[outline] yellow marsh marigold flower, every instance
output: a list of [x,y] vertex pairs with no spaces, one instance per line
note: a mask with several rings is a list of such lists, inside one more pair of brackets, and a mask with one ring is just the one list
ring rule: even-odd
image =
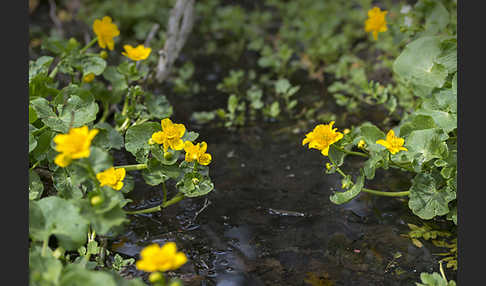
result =
[[99,130],[95,129],[89,130],[87,126],[83,126],[78,128],[71,128],[67,134],[59,134],[55,136],[53,140],[56,144],[55,150],[62,154],[57,155],[54,161],[57,165],[61,167],[65,167],[69,165],[73,159],[85,158],[89,157],[90,153],[91,140],[95,137]]
[[88,83],[94,80],[95,76],[93,73],[89,73],[85,75],[84,75],[82,80],[84,81],[82,82]]
[[157,132],[153,133],[151,139],[149,140],[149,144],[157,143],[158,144],[163,144],[164,151],[167,152],[169,147],[174,150],[182,150],[184,147],[184,143],[182,139],[186,129],[183,124],[175,124],[168,118],[164,118],[166,119],[161,120],[162,131]]
[[103,20],[96,19],[93,23],[93,30],[97,37],[98,43],[100,47],[104,49],[108,47],[109,51],[114,49],[114,42],[113,38],[121,34],[116,25],[112,23],[112,17],[106,16],[101,19]]
[[130,45],[124,45],[124,48],[126,52],[122,52],[122,54],[131,59],[135,61],[139,61],[148,58],[151,52],[151,48],[149,47],[144,47],[144,45],[139,45],[135,48]]
[[321,155],[328,156],[328,153],[330,145],[340,140],[344,136],[341,132],[336,132],[337,128],[332,128],[334,121],[331,121],[328,125],[320,124],[314,128],[314,130],[306,135],[306,138],[302,141],[302,145],[309,143],[308,148],[313,148],[321,150]]
[[152,244],[144,248],[140,253],[141,259],[136,262],[136,268],[143,271],[149,272],[174,270],[178,268],[187,262],[187,258],[183,252],[177,252],[176,244],[173,242],[168,242],[160,248],[158,244]]
[[206,153],[207,147],[207,143],[203,141],[203,142],[196,144],[198,145],[193,145],[193,143],[187,140],[184,144],[184,149],[186,153],[185,156],[185,161],[190,162],[196,160],[199,164],[203,165],[207,165],[211,162],[212,158],[210,154]]
[[114,189],[115,190],[120,190],[123,186],[123,182],[122,182],[125,177],[127,171],[123,168],[118,168],[116,169],[113,167],[110,168],[97,174],[96,173],[96,177],[100,183],[101,187],[106,185]]
[[365,31],[368,32],[373,32],[373,36],[375,40],[377,40],[378,34],[378,32],[383,32],[387,31],[387,25],[385,17],[388,12],[389,11],[383,11],[378,7],[374,7],[368,11],[368,18],[365,22]]
[[408,149],[404,147],[402,147],[404,143],[404,139],[402,138],[396,137],[393,130],[391,130],[387,133],[386,137],[386,141],[381,139],[376,141],[376,143],[382,145],[387,148],[390,152],[392,154],[394,154],[402,150],[404,151],[408,151]]

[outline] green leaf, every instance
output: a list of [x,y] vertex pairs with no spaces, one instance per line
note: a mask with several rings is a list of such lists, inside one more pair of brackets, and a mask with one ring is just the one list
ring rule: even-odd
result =
[[34,61],[29,61],[29,86],[33,80],[40,75],[47,76],[49,68],[55,58],[48,56],[42,56],[40,57]]
[[443,85],[448,74],[447,69],[442,65],[437,64],[433,61],[441,54],[440,44],[442,37],[438,36],[428,36],[419,38],[408,44],[400,55],[396,59],[393,65],[393,71],[406,81],[418,86],[423,86],[431,88],[440,87]]
[[178,182],[177,182],[176,186],[180,192],[181,192],[187,197],[196,197],[205,195],[214,189],[214,185],[208,177],[204,177],[200,174],[190,172],[192,173],[186,173],[182,179]]
[[30,154],[33,156],[34,160],[39,161],[45,160],[47,152],[50,150],[50,145],[54,136],[55,136],[55,133],[49,130],[45,130],[36,136],[37,146],[32,151]]
[[119,150],[124,146],[124,140],[122,135],[114,128],[109,124],[105,122],[99,122],[92,127],[99,129],[99,133],[95,137],[92,142],[93,145],[98,146],[106,150],[109,150],[113,148]]
[[29,200],[36,200],[40,198],[43,192],[44,188],[43,184],[38,175],[37,172],[33,171],[34,170],[29,170]]
[[126,218],[125,212],[122,208],[130,201],[126,199],[121,191],[116,191],[108,187],[103,187],[101,196],[104,198],[100,205],[93,206],[86,200],[78,201],[78,204],[81,210],[82,215],[87,219],[88,219],[92,227],[93,227],[97,234],[106,235],[116,232],[114,231],[128,221]]
[[86,74],[92,73],[97,76],[102,74],[104,71],[107,65],[105,60],[101,58],[98,54],[86,54],[81,58],[80,63],[83,73],[83,75],[88,75]]
[[29,132],[29,151],[28,151],[29,153],[34,150],[37,145],[37,141],[33,135]]
[[136,158],[139,163],[146,163],[148,155],[150,148],[148,141],[152,136],[152,134],[156,132],[161,131],[161,124],[153,122],[145,122],[138,125],[132,126],[126,131],[125,138],[125,146],[126,150],[133,154]]
[[154,119],[158,119],[160,120],[165,118],[169,118],[173,113],[173,109],[166,97],[163,95],[155,95],[151,93],[147,92],[145,95],[145,104],[147,107],[151,117],[149,118]]
[[381,152],[370,152],[370,156],[368,160],[364,163],[363,169],[366,179],[370,180],[374,178],[376,168],[379,167],[378,163],[384,159]]
[[280,78],[275,84],[275,89],[276,93],[280,94],[284,94],[291,88],[291,84],[290,83],[287,79],[283,78]]
[[337,165],[337,167],[341,166],[343,164],[344,158],[346,155],[347,154],[337,149],[335,146],[331,145],[328,153],[329,159]]
[[89,163],[93,169],[94,172],[97,173],[101,172],[113,166],[113,159],[108,152],[98,147],[92,146],[90,149],[90,154],[89,158],[86,159]]
[[448,186],[442,188],[438,190],[436,181],[432,175],[424,173],[418,173],[412,181],[412,185],[410,189],[409,202],[408,204],[413,213],[423,219],[429,219],[449,213],[448,203],[456,199],[456,192]]
[[432,1],[433,6],[429,8],[426,14],[425,29],[425,33],[432,35],[438,34],[440,32],[446,27],[449,22],[449,13],[446,8],[442,5],[440,1]]
[[410,160],[417,160],[417,156],[419,155],[418,164],[420,165],[429,161],[435,158],[441,158],[447,156],[448,148],[446,143],[444,141],[449,137],[439,128],[432,128],[434,129],[415,130],[411,132],[408,136],[405,141],[405,145],[408,149],[408,153],[407,151],[406,154]]
[[457,70],[457,39],[453,38],[452,39],[444,40],[441,44],[442,51],[440,55],[435,59],[435,62],[442,65],[447,69],[448,73],[455,73]]
[[280,106],[278,101],[274,101],[271,105],[268,112],[269,116],[274,118],[278,116],[280,113]]
[[44,250],[45,252],[44,256],[42,256],[42,247],[35,245],[29,248],[29,285],[36,286],[54,286],[59,285],[61,274],[63,267],[61,262],[53,256],[52,250],[48,247]]
[[381,139],[385,139],[385,133],[382,132],[379,128],[374,125],[370,123],[363,123],[359,128],[360,131],[364,141],[365,141],[368,147],[367,148],[368,150],[377,152],[382,150],[382,146],[377,144],[376,145],[376,141]]
[[175,151],[170,149],[166,151],[168,152],[166,153],[170,154],[168,158],[166,158],[164,154],[165,154],[161,145],[155,144],[150,146],[150,152],[154,158],[155,158],[160,162],[165,165],[172,165],[176,163],[180,154],[180,151]]
[[192,131],[186,131],[182,138],[184,141],[188,141],[195,142],[195,140],[199,137],[199,133]]
[[434,121],[437,125],[438,126],[443,129],[445,133],[449,133],[450,132],[457,128],[457,115],[453,113],[446,112],[438,110],[422,109],[418,109],[417,111],[416,109],[416,114],[427,115],[433,118]]
[[118,93],[126,92],[127,88],[128,90],[128,85],[125,78],[122,74],[118,72],[116,68],[112,66],[108,66],[103,73],[103,77],[111,83],[112,88],[113,92]]
[[361,173],[356,182],[349,190],[342,192],[334,192],[330,197],[331,202],[332,202],[339,205],[348,202],[357,196],[361,191],[364,185],[364,175],[365,174]]
[[35,110],[32,106],[32,105],[29,104],[29,123],[34,123],[38,118],[37,114]]
[[439,273],[435,272],[430,274],[428,273],[423,272],[420,274],[421,282],[423,283],[416,283],[417,286],[455,286],[456,284],[453,280],[449,281],[449,282],[442,277]]
[[403,124],[400,128],[400,133],[399,137],[405,137],[409,135],[412,131],[417,130],[436,128],[437,126],[434,121],[434,120],[431,116],[427,115],[422,115],[418,114],[420,115],[414,115],[409,122]]
[[75,178],[78,176],[86,173],[84,172],[80,174],[75,174],[72,177],[70,170],[72,170],[72,166],[71,168],[58,168],[53,174],[52,178],[54,186],[58,192],[57,195],[62,198],[66,199],[70,199],[72,198],[77,199],[81,199],[83,196],[83,192],[81,188],[81,183]]
[[90,285],[118,286],[112,276],[106,272],[90,270],[86,269],[79,264],[68,264],[63,270],[59,285],[81,286]]
[[164,182],[170,178],[176,179],[181,175],[182,171],[177,165],[167,165],[160,163],[156,158],[151,158],[148,162],[148,168],[142,171],[143,177],[146,183],[152,186],[158,185]]
[[457,206],[454,206],[449,212],[447,215],[447,219],[453,221],[456,226],[457,224]]
[[29,201],[29,234],[33,240],[42,241],[49,239],[50,235],[55,235],[58,240],[60,246],[67,250],[74,250],[86,243],[86,234],[88,230],[88,222],[84,217],[80,215],[80,209],[71,202],[54,196],[50,196],[37,201]]

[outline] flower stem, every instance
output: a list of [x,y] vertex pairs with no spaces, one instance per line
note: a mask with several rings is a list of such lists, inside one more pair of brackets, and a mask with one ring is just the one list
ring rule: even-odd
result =
[[343,148],[335,146],[335,148],[343,152],[351,155],[355,155],[363,157],[369,157],[369,155],[361,152],[356,152],[347,150]]
[[92,39],[87,45],[83,47],[80,51],[81,55],[83,53],[90,47],[97,42],[97,37],[96,37]]
[[147,169],[148,167],[148,165],[146,164],[132,164],[134,165],[129,165],[115,166],[116,169],[120,168],[124,168],[127,171],[131,171]]
[[366,188],[362,188],[362,191],[376,195],[381,196],[394,197],[409,196],[410,192],[411,191],[393,192],[387,192],[374,190]]
[[164,202],[161,204],[157,206],[151,208],[133,211],[126,211],[127,214],[132,214],[130,215],[139,214],[150,213],[154,212],[161,211],[161,209],[165,208],[178,202],[185,198],[184,194],[180,193],[178,193],[178,194],[168,201]]
[[109,107],[110,107],[108,102],[103,102],[103,112],[102,116],[99,121],[100,122],[105,122],[107,118],[108,117],[110,112]]

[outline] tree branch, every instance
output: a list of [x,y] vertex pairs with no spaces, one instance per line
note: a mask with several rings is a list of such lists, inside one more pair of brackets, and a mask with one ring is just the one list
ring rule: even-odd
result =
[[168,22],[166,41],[163,49],[159,53],[159,60],[156,72],[156,78],[159,83],[165,80],[169,75],[172,67],[186,41],[188,36],[192,29],[194,22],[194,4],[195,0],[177,0],[176,4],[171,10]]

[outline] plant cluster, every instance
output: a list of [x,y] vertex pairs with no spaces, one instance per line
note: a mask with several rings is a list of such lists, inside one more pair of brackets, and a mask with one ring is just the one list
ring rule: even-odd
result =
[[[94,20],[92,28],[96,36],[82,48],[76,39],[62,40],[51,39],[43,44],[44,49],[54,56],[42,56],[29,63],[29,250],[30,281],[32,285],[144,285],[141,279],[125,280],[116,271],[131,262],[118,257],[110,266],[106,265],[106,242],[122,231],[128,215],[160,211],[186,198],[205,195],[214,189],[209,174],[209,165],[212,159],[205,142],[196,142],[199,133],[187,130],[183,124],[175,124],[169,118],[173,110],[164,95],[156,95],[144,90],[142,85],[149,70],[144,61],[151,55],[151,47],[124,45],[121,53],[127,59],[116,66],[110,65],[107,54],[116,50],[114,39],[120,35],[118,27],[109,16]],[[128,211],[123,208],[132,200],[124,197],[134,189],[134,179],[130,172],[140,171],[146,183],[152,186],[161,186],[162,194],[161,203],[153,208]],[[132,154],[138,164],[118,166],[114,163],[113,150],[125,150]],[[177,269],[183,262],[178,254],[177,262],[167,269]],[[90,52],[96,43],[102,50],[98,52]],[[139,269],[148,271],[146,267],[136,264]],[[179,281],[172,281],[170,285],[181,285]],[[156,285],[166,285],[164,279]],[[175,245],[168,244],[171,250]]]

